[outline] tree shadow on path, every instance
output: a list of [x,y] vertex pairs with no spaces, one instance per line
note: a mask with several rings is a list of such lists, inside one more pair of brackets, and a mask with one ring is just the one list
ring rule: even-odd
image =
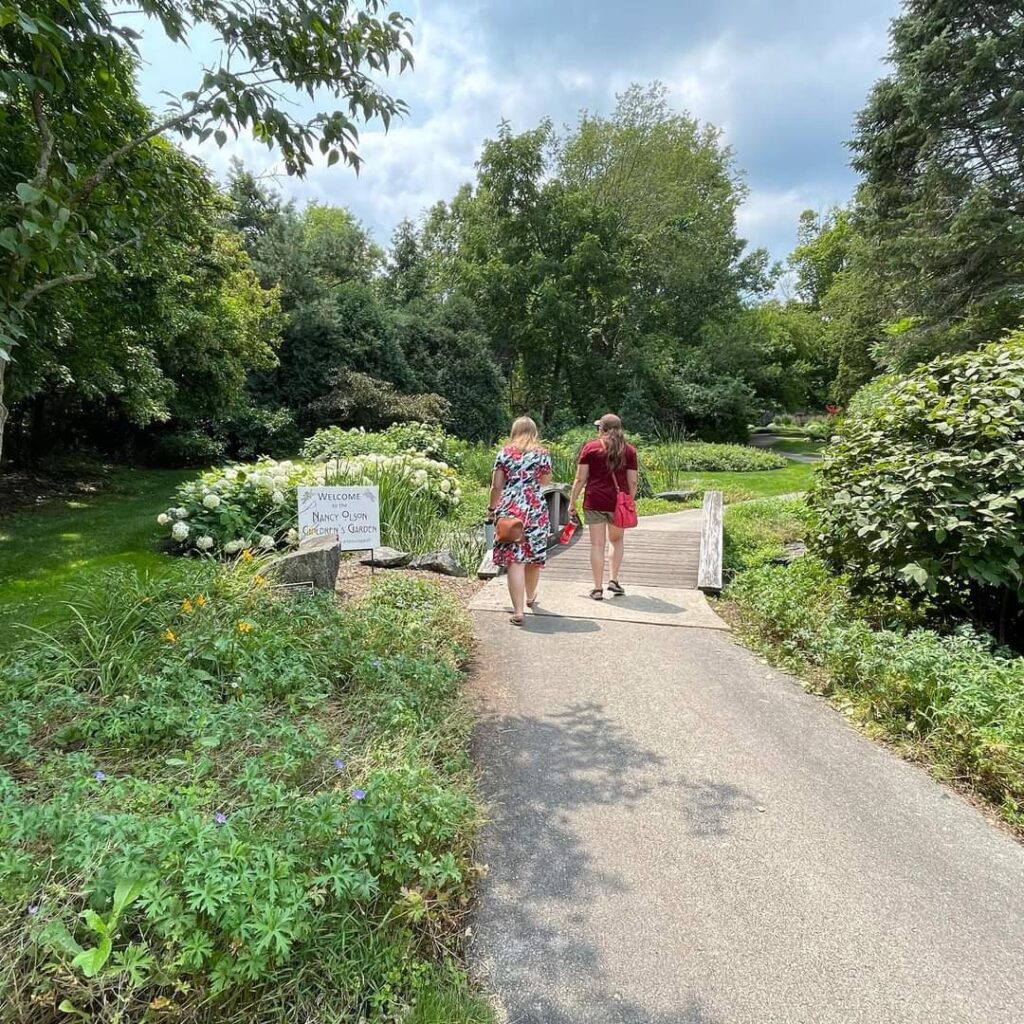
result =
[[[482,719],[474,735],[477,759],[484,769],[483,787],[492,820],[484,835],[480,856],[489,866],[473,928],[471,953],[474,965],[498,997],[513,1024],[716,1024],[701,1003],[688,994],[670,1012],[645,1006],[637,991],[618,991],[601,959],[609,952],[588,916],[590,901],[654,899],[654,894],[633,892],[627,866],[598,865],[577,834],[575,817],[586,808],[588,819],[599,819],[605,806],[610,816],[634,807],[657,788],[679,784],[666,777],[664,758],[634,741],[596,702],[579,702],[542,718],[498,714]],[[613,955],[629,958],[630,950],[615,950]],[[711,792],[705,784],[697,784],[697,794]],[[716,827],[724,827],[724,811]]]

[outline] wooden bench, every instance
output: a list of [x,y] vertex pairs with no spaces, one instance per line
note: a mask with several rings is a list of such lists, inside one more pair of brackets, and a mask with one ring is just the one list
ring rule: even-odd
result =
[[721,591],[723,583],[723,492],[715,490],[705,491],[703,503],[697,587],[701,590],[710,593],[717,593]]

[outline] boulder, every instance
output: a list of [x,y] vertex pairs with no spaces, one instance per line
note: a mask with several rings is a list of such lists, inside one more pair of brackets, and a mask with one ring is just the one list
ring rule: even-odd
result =
[[450,551],[442,550],[422,555],[412,559],[409,563],[408,568],[415,570],[432,572],[453,577],[465,577],[467,573],[454,558]]
[[806,545],[802,542],[797,541],[788,543],[785,546],[782,554],[772,559],[772,564],[783,565],[787,565],[799,558],[804,556],[807,552]]
[[698,492],[691,490],[676,490],[657,493],[655,497],[663,500],[682,503],[693,500],[698,496]]
[[400,568],[405,566],[409,563],[412,556],[408,553],[389,547],[382,547],[373,550],[360,558],[360,564],[380,568]]
[[266,571],[279,585],[300,587],[304,584],[311,584],[314,589],[334,592],[340,564],[339,542],[337,536],[323,536],[303,544],[300,548],[277,557],[267,565]]

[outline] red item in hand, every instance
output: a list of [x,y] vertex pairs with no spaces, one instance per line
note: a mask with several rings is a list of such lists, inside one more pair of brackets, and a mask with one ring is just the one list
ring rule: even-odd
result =
[[563,545],[568,545],[578,528],[578,524],[574,520],[570,520],[563,529],[559,537],[559,543]]

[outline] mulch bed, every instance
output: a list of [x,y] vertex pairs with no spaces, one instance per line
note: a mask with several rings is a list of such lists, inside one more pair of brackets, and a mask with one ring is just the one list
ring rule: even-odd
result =
[[[403,569],[377,569],[373,572],[378,576],[397,573],[410,578],[434,581],[445,591],[455,596],[463,605],[467,605],[475,594],[484,586],[484,582],[473,576],[462,578],[444,576],[439,574]],[[358,557],[352,556],[342,559],[336,587],[339,597],[344,601],[356,600],[365,595],[370,585],[371,577],[370,568],[359,564]]]

